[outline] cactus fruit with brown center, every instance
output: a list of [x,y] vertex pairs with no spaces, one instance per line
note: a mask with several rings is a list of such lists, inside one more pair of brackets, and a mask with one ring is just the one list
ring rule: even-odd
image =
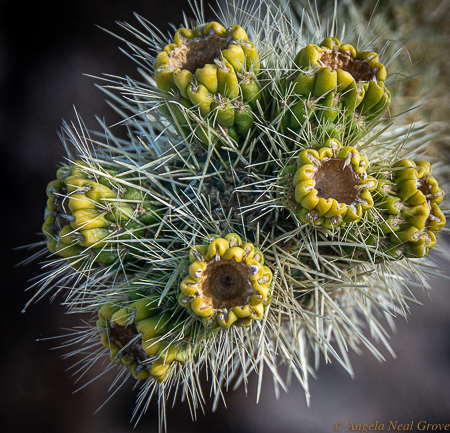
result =
[[[173,43],[168,44],[158,55],[154,67],[155,80],[158,87],[166,93],[166,103],[165,110],[188,136],[193,131],[203,143],[208,144],[208,135],[224,134],[236,141],[244,140],[254,124],[254,114],[262,100],[261,86],[257,78],[260,68],[258,52],[242,27],[234,25],[226,29],[216,21],[197,25],[194,29],[180,28],[175,34]],[[182,106],[204,119],[204,123],[199,125],[191,119],[190,123],[188,113],[184,112]]]
[[318,149],[307,149],[301,152],[297,159],[297,169],[292,179],[292,186],[288,186],[288,190],[294,190],[287,205],[295,211],[301,221],[329,228],[334,228],[346,223],[358,222],[364,213],[373,207],[373,201],[371,193],[376,187],[377,183],[376,179],[367,175],[368,160],[352,147],[340,147],[340,143],[334,139],[328,139],[324,146]]
[[264,265],[264,258],[261,252],[250,243],[243,243],[240,237],[235,234],[229,234],[222,238],[214,238],[209,244],[195,246],[190,255],[189,275],[181,281],[179,301],[181,305],[191,310],[193,314],[201,319],[206,328],[213,328],[218,327],[227,328],[232,325],[243,326],[248,326],[252,320],[260,320],[263,315],[265,305],[270,302],[270,288],[272,280],[272,273],[268,267]]
[[286,80],[285,86],[290,89],[290,103],[283,122],[286,127],[298,132],[307,122],[316,126],[327,127],[330,131],[329,136],[342,126],[348,135],[360,130],[368,123],[378,118],[389,107],[391,96],[384,83],[387,75],[386,68],[380,61],[377,53],[369,51],[357,51],[351,44],[341,44],[339,40],[332,37],[328,37],[318,45],[314,44],[309,44],[298,52],[294,60],[294,72]]
[[159,382],[165,382],[176,363],[183,364],[192,356],[192,348],[189,342],[188,331],[184,329],[184,339],[175,339],[182,327],[169,311],[165,311],[164,305],[160,306],[160,294],[155,294],[148,296],[140,296],[137,300],[121,305],[110,303],[102,305],[98,312],[97,329],[103,345],[108,349],[111,362],[125,366],[137,380],[152,378]]

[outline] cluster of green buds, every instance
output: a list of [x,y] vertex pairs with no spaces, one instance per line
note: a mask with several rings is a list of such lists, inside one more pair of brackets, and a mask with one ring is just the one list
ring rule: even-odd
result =
[[298,52],[294,60],[294,73],[287,77],[284,85],[290,92],[289,108],[286,113],[282,122],[285,128],[297,131],[302,128],[305,123],[325,125],[328,129],[328,136],[337,138],[343,129],[347,135],[360,130],[366,125],[380,116],[388,107],[390,103],[390,93],[384,84],[387,74],[385,67],[380,63],[378,54],[366,51],[357,51],[351,44],[341,44],[337,38],[328,37],[318,45],[309,44]]
[[375,190],[377,183],[376,179],[367,175],[368,161],[355,148],[347,146],[341,147],[339,142],[334,139],[328,139],[323,147],[317,149],[307,149],[302,151],[297,158],[297,164],[285,171],[292,181],[288,189],[287,200],[287,206],[294,210],[302,222],[309,223],[328,228],[334,228],[342,225],[359,221],[364,212],[372,208],[374,203],[371,192]]
[[121,183],[116,182],[113,177],[119,174],[111,169],[97,175],[81,160],[62,167],[57,172],[57,179],[49,183],[47,189],[48,198],[42,230],[47,239],[47,246],[50,252],[70,260],[73,266],[80,265],[86,257],[95,265],[111,265],[129,254],[129,247],[124,247],[117,241],[125,241],[144,236],[147,229],[158,220],[156,207],[129,181],[126,187]]
[[[160,303],[160,293],[144,296],[138,292],[131,297],[136,299],[126,303],[108,303],[101,306],[98,313],[97,327],[102,343],[109,351],[111,362],[125,366],[137,380],[152,378],[163,383],[169,376],[172,368],[177,364],[184,364],[192,355],[192,348],[189,339],[189,332],[173,316],[168,305]],[[175,338],[183,330],[183,339]]]
[[[246,33],[240,26],[234,25],[226,29],[216,21],[196,26],[194,29],[181,28],[175,33],[174,42],[167,45],[158,55],[154,65],[155,79],[158,87],[167,93],[165,112],[171,115],[184,132],[189,136],[192,128],[196,136],[206,145],[211,139],[211,134],[226,135],[237,142],[245,138],[252,128],[254,121],[254,113],[257,109],[258,103],[262,99],[261,86],[257,78],[260,66],[258,53],[253,43],[249,41]],[[182,106],[197,113],[206,121],[191,127]]]
[[232,325],[241,326],[249,326],[252,320],[261,320],[266,305],[271,302],[270,289],[272,281],[272,272],[264,263],[264,257],[260,250],[251,243],[242,241],[236,233],[230,233],[223,238],[214,236],[207,244],[197,245],[191,250],[189,257],[191,263],[188,269],[189,275],[184,278],[180,286],[179,303],[188,309],[196,317],[202,320],[204,327],[210,329],[219,327],[227,328]]

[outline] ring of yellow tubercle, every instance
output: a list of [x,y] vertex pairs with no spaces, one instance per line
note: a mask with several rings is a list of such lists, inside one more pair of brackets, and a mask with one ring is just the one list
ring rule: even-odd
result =
[[368,160],[352,147],[340,147],[338,140],[328,139],[325,146],[317,150],[313,149],[307,149],[301,152],[297,159],[297,168],[293,180],[293,186],[295,190],[295,201],[301,206],[297,213],[301,221],[332,228],[337,227],[345,223],[351,223],[359,220],[366,211],[372,208],[374,203],[371,193],[377,186],[376,179],[367,175]]
[[287,83],[291,83],[288,87],[293,92],[290,96],[291,102],[289,109],[286,113],[283,123],[286,127],[296,130],[309,120],[316,121],[330,125],[339,124],[344,124],[351,131],[357,131],[368,122],[375,120],[389,107],[391,99],[390,93],[384,84],[387,74],[385,66],[380,62],[378,54],[370,51],[357,51],[351,44],[341,44],[337,38],[328,37],[319,44],[309,44],[298,52],[294,60],[294,74],[287,77]]
[[248,326],[252,320],[260,320],[263,315],[265,306],[270,300],[270,290],[272,279],[272,272],[264,263],[264,259],[262,253],[250,243],[243,243],[238,235],[229,234],[223,238],[216,238],[207,245],[196,245],[190,254],[189,275],[184,278],[180,286],[179,303],[190,310],[194,315],[202,319],[205,328],[214,328],[218,327],[227,328],[232,325],[243,326]]
[[248,39],[246,33],[242,27],[235,25],[226,29],[216,21],[196,26],[194,29],[181,28],[175,33],[174,42],[166,45],[163,51],[158,54],[154,67],[157,86],[161,89],[167,91],[178,89],[183,97],[189,99],[189,86],[195,77],[197,82],[201,84],[202,91],[208,90],[211,94],[220,93],[224,96],[231,97],[239,96],[239,84],[236,74],[250,71],[259,72],[259,58],[255,47]]
[[384,84],[387,74],[385,66],[379,60],[378,53],[366,51],[358,52],[351,44],[341,44],[338,39],[330,37],[322,41],[320,45],[309,44],[296,55],[294,63],[303,70],[295,79],[295,93],[308,96],[320,97],[332,92],[341,92],[343,99],[344,107],[353,110],[357,108],[363,115],[376,115],[385,110],[390,102],[390,95]]

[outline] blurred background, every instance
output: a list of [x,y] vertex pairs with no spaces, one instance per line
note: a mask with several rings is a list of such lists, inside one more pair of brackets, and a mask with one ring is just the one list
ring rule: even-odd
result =
[[[9,0],[1,0],[0,5],[0,137],[3,152],[2,225],[6,240],[2,249],[3,299],[0,316],[2,349],[1,406],[3,431],[10,432],[120,433],[131,431],[134,426],[129,423],[136,396],[131,378],[98,413],[94,414],[107,398],[109,385],[116,375],[106,375],[77,391],[102,371],[93,369],[77,383],[70,368],[80,357],[61,359],[70,349],[54,349],[62,340],[35,340],[65,334],[65,329],[81,325],[79,317],[65,315],[58,296],[50,303],[48,297],[30,306],[24,314],[20,312],[34,291],[24,291],[41,272],[40,262],[16,266],[33,252],[16,248],[41,241],[39,234],[46,200],[45,189],[66,154],[56,134],[63,120],[75,121],[74,105],[89,129],[97,129],[96,115],[113,125],[119,118],[104,102],[104,95],[93,85],[102,81],[86,75],[100,76],[104,73],[139,78],[134,63],[118,51],[122,43],[96,26],[104,27],[132,40],[114,21],[124,21],[139,26],[132,12],[142,15],[166,32],[169,22],[178,26],[183,22],[182,10],[190,12],[187,0],[108,0],[48,1],[26,3]],[[321,366],[316,380],[311,383],[311,407],[307,408],[303,391],[297,383],[293,383],[289,393],[275,400],[270,373],[265,376],[260,404],[256,405],[256,377],[251,378],[247,397],[242,388],[226,393],[227,409],[221,404],[215,414],[211,412],[211,403],[206,401],[204,416],[199,410],[197,422],[191,422],[188,404],[178,402],[167,410],[168,432],[271,432],[332,432],[335,421],[343,421],[345,430],[350,423],[388,423],[409,423],[423,420],[432,423],[450,423],[450,293],[448,279],[431,279],[432,293],[413,292],[424,306],[413,305],[408,322],[400,318],[396,320],[397,330],[389,340],[397,355],[395,360],[383,349],[387,361],[381,364],[363,349],[361,356],[351,352],[355,374],[354,380],[336,363]],[[435,83],[440,97],[448,107],[449,56],[443,48],[449,41],[450,6],[447,1],[407,2],[411,9],[397,8],[388,0],[380,2],[386,10],[386,17],[397,30],[409,20],[402,42],[417,50],[418,68],[426,71],[432,61],[439,81]],[[134,432],[157,432],[157,402],[154,401]],[[428,100],[426,117],[449,124],[446,109],[434,109]],[[406,93],[418,92],[430,77],[426,73],[415,78]],[[448,262],[435,254],[443,269],[448,269]],[[365,10],[372,11],[371,2],[364,2]],[[209,6],[205,1],[207,16],[212,17]],[[208,394],[208,382],[204,381],[206,398]]]

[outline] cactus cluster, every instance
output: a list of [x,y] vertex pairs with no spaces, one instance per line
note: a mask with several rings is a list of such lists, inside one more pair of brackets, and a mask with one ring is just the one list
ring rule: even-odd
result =
[[117,139],[105,126],[104,145],[87,152],[81,141],[89,135],[82,124],[76,134],[66,124],[64,137],[79,153],[57,171],[57,180],[50,183],[43,231],[55,271],[41,286],[41,295],[76,273],[77,277],[66,298],[69,312],[96,315],[85,331],[88,343],[97,347],[96,359],[102,355],[144,384],[139,403],[144,411],[155,392],[162,399],[170,388],[180,389],[196,410],[200,393],[198,377],[206,368],[216,402],[232,379],[245,382],[250,371],[260,375],[266,363],[278,385],[287,388],[277,368],[284,363],[308,393],[308,373],[313,369],[310,352],[317,368],[321,351],[328,362],[332,357],[351,372],[347,349],[363,344],[378,357],[380,352],[364,334],[364,321],[375,335],[386,335],[377,313],[403,314],[407,309],[406,289],[411,281],[427,287],[425,271],[434,264],[425,257],[436,244],[438,232],[445,229],[444,193],[432,173],[431,163],[423,160],[429,141],[428,135],[416,135],[409,125],[393,129],[386,125],[391,99],[387,66],[396,62],[384,48],[379,56],[375,47],[331,35],[318,23],[315,32],[301,31],[281,7],[263,3],[273,25],[267,26],[267,19],[250,13],[248,1],[228,8],[221,22],[206,22],[203,16],[177,30],[172,39],[142,38],[139,30],[127,25],[129,31],[150,43],[149,52],[129,42],[128,46],[140,61],[146,82],[126,79],[104,89],[120,89],[121,111],[129,110],[128,139]]

